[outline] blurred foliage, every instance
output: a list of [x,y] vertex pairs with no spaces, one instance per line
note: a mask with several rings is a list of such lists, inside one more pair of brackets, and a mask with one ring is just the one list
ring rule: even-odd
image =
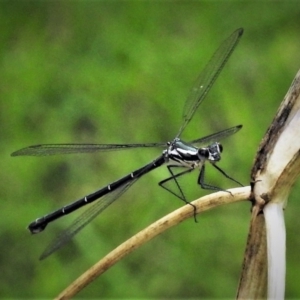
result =
[[[25,227],[34,219],[97,189],[157,157],[160,153],[154,150],[146,150],[36,158],[11,158],[10,153],[25,146],[42,143],[84,142],[95,143],[117,143],[167,141],[173,138],[179,126],[184,101],[195,79],[219,44],[237,28],[245,27],[244,36],[209,95],[184,133],[186,138],[197,138],[239,124],[245,125],[242,131],[224,141],[223,160],[218,164],[232,176],[247,185],[251,166],[258,145],[300,66],[300,8],[297,1],[256,2],[250,1],[178,1],[174,2],[144,1],[1,1],[0,6],[0,24],[2,31],[0,37],[0,108],[2,165],[0,174],[1,208],[0,228],[1,262],[0,298],[52,298],[89,267],[124,240],[160,217],[182,205],[178,200],[158,187],[157,183],[168,175],[164,167],[150,173],[76,237],[72,243],[43,262],[38,261],[39,255],[51,239],[74,218],[69,216],[51,225],[40,235],[31,236]],[[119,263],[85,289],[78,298],[233,298],[237,288],[250,217],[250,203],[242,203],[211,211],[199,216],[197,225],[191,219],[155,239]],[[294,189],[286,211],[287,231],[287,298],[300,298],[300,288],[298,282],[300,241],[298,231],[300,223],[297,200],[300,190],[299,184]],[[232,187],[230,182],[212,170],[207,180],[225,188]],[[197,186],[195,173],[192,187],[195,199],[207,193]]]

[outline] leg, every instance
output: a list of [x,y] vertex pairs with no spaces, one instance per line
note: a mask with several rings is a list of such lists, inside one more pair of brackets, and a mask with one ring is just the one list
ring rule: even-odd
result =
[[[180,167],[181,166],[173,165],[168,165],[167,167],[171,175],[171,176],[166,179],[159,182],[159,185],[163,188],[171,193],[186,203],[192,206],[194,211],[194,218],[195,222],[197,222],[196,215],[196,208],[194,205],[187,201],[181,188],[176,178],[177,178],[194,170],[195,169],[188,169],[181,172],[175,175],[172,170],[172,168]],[[170,189],[165,186],[165,183],[171,180],[174,180],[179,191],[180,195],[177,194]]]
[[[165,179],[160,182],[159,183],[160,186],[174,195],[183,201],[187,203],[188,203],[180,186],[176,178],[181,176],[194,170],[195,169],[188,169],[181,172],[175,175],[172,170],[172,168],[180,167],[181,166],[174,165],[170,165],[166,167],[168,168],[168,170],[171,175],[171,176],[166,179]],[[174,180],[179,191],[180,195],[177,194],[170,189],[165,186],[165,182],[166,183],[171,180]]]
[[206,184],[204,181],[205,169],[205,165],[204,163],[200,171],[200,173],[198,179],[198,184],[202,187],[200,188],[204,189],[219,191],[227,191],[225,190],[220,188],[212,185]]
[[239,182],[228,175],[219,167],[215,164],[211,164],[220,172],[227,178],[233,181],[243,187],[243,185]]

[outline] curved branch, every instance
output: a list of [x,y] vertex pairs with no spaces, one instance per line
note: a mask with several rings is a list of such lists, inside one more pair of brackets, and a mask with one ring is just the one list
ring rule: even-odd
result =
[[[194,209],[190,205],[186,205],[176,210],[157,221],[138,233],[116,248],[88,270],[77,279],[55,299],[68,299],[75,295],[91,282],[110,268],[121,259],[158,235],[189,218],[194,216]],[[249,199],[250,195],[250,187],[245,187],[241,188],[229,189],[228,192],[217,192],[203,197],[191,202],[196,208],[197,214],[225,204],[232,203]]]

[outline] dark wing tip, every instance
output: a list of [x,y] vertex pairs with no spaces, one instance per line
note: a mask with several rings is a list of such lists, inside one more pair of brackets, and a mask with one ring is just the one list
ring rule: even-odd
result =
[[18,150],[13,152],[12,154],[11,152],[11,156],[19,156],[32,155],[36,155],[38,151],[36,149],[40,148],[42,146],[40,145],[34,145],[24,148]]
[[243,34],[244,30],[242,27],[240,29],[239,27],[236,31],[238,32],[239,36],[241,36]]
[[10,156],[14,157],[17,156],[21,156],[22,155],[21,150],[18,150],[12,153],[11,154]]

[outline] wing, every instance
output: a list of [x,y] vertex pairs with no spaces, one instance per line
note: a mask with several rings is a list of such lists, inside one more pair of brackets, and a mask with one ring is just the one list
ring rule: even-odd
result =
[[104,210],[111,204],[116,200],[130,187],[137,181],[138,177],[136,177],[122,186],[110,193],[104,196],[97,201],[93,204],[86,210],[66,229],[59,234],[48,246],[44,251],[40,257],[40,261],[44,259],[53,253],[58,250],[66,244],[79,232],[89,223]]
[[142,144],[47,144],[35,145],[24,148],[19,150],[12,153],[11,156],[45,156],[61,154],[88,153],[90,153],[108,151],[125,150],[135,148],[160,147],[166,147],[166,143],[146,143]]
[[197,139],[189,142],[190,144],[194,144],[198,146],[206,146],[214,142],[216,142],[237,132],[242,128],[242,125],[238,125],[221,131],[207,136],[202,138]]
[[214,54],[199,76],[190,92],[185,104],[183,111],[183,122],[181,127],[177,135],[179,138],[183,131],[192,118],[195,112],[204,99],[214,83],[226,63],[237,45],[243,33],[243,29],[241,28],[233,32],[221,45]]
[[58,235],[56,239],[54,239],[41,255],[40,259],[43,259],[50,255],[54,252],[59,249],[67,243],[80,231],[89,223],[102,212],[125,192],[142,176],[146,174],[150,171],[162,165],[166,161],[163,155],[152,162],[136,171],[130,174],[130,180],[125,179],[129,176],[123,177],[126,181],[121,185],[102,197],[93,204],[90,204],[88,209],[83,212],[69,227]]

